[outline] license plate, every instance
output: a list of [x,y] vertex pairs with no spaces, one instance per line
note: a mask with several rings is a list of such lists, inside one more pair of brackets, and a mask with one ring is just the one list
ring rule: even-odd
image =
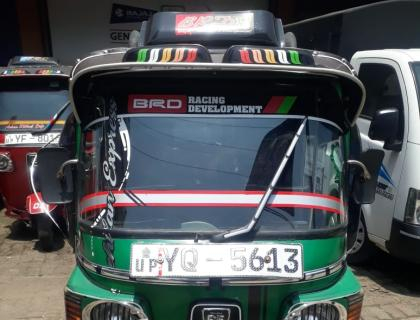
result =
[[302,256],[302,247],[298,244],[175,244],[146,244],[141,243],[132,245],[130,275],[136,278],[207,277],[269,277],[303,279]]
[[5,144],[7,145],[30,144],[45,144],[51,142],[53,139],[57,144],[60,134],[61,133],[50,133],[39,135],[33,135],[30,133],[18,133],[14,134],[6,134],[5,137]]

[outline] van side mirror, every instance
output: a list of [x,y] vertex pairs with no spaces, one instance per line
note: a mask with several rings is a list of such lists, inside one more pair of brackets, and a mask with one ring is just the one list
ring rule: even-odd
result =
[[398,140],[398,135],[400,123],[400,113],[398,109],[394,108],[387,108],[385,109],[377,110],[372,120],[369,130],[368,135],[370,139],[384,141],[384,145],[383,148],[387,150],[401,151],[402,146],[402,142]]
[[72,202],[73,198],[73,180],[72,171],[69,166],[63,166],[63,164],[69,161],[71,156],[69,150],[61,147],[54,147],[52,148],[45,148],[38,151],[37,155],[36,176],[39,182],[38,186],[44,201],[49,204],[64,204]]
[[377,149],[370,149],[361,153],[359,161],[353,160],[349,160],[348,165],[355,170],[354,178],[353,183],[352,195],[354,200],[357,204],[368,204],[373,202],[375,198],[376,189],[379,172],[382,162],[384,155],[384,151]]

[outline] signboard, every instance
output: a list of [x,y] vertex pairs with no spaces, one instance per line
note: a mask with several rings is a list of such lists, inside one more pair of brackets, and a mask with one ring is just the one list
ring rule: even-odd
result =
[[149,19],[156,11],[151,9],[137,7],[113,3],[112,5],[110,17],[109,42],[112,43],[124,44],[128,44],[130,33],[133,29],[138,29],[141,22]]

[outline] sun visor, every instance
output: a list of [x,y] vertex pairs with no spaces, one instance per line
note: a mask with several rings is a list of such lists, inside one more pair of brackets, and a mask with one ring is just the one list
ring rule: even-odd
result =
[[220,70],[192,70],[188,67],[169,70],[165,69],[149,70],[125,70],[86,73],[77,78],[71,89],[77,115],[84,126],[91,122],[108,114],[110,103],[117,107],[118,114],[169,114],[184,115],[262,116],[284,115],[293,116],[309,116],[325,119],[334,123],[344,131],[349,129],[359,112],[361,103],[364,97],[364,89],[360,83],[338,73],[316,72],[303,71],[293,72],[289,69],[265,70],[246,69]]
[[147,45],[160,45],[168,43],[189,43],[200,44],[210,48],[215,47],[219,47],[226,48],[234,44],[278,46],[284,41],[283,28],[281,21],[277,19],[268,11],[257,10],[255,11],[227,12],[161,12],[154,14],[148,24],[148,30],[145,43]]

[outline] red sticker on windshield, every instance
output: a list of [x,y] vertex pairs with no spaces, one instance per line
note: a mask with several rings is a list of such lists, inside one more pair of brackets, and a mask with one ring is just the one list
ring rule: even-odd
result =
[[187,109],[187,97],[184,95],[128,95],[128,112],[131,113],[186,113]]

